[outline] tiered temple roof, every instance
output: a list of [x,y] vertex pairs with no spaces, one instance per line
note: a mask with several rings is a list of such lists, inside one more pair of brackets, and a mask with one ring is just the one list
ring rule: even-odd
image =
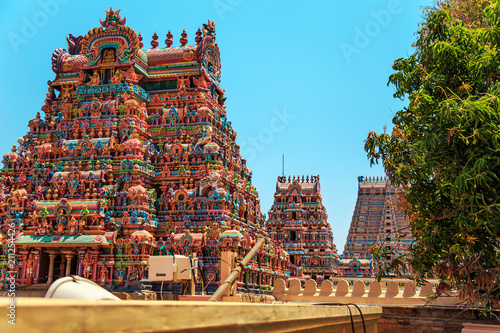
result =
[[[266,235],[257,192],[251,182],[251,173],[235,142],[236,134],[226,116],[224,90],[220,88],[221,68],[219,49],[215,41],[215,25],[210,21],[197,31],[194,45],[189,45],[186,32],[181,33],[180,46],[173,46],[173,35],[168,31],[165,47],[159,47],[158,36],[155,31],[150,49],[143,49],[142,37],[125,24],[119,13],[110,9],[100,27],[91,29],[85,36],[67,38],[68,50],[56,49],[52,55],[52,68],[56,75],[49,87],[42,112],[29,122],[30,130],[9,153],[4,155],[0,189],[0,219],[2,246],[0,250],[0,286],[5,283],[6,271],[13,271],[18,285],[49,282],[60,276],[78,274],[106,286],[127,284],[145,278],[148,257],[152,254],[196,254],[203,263],[202,275],[206,285],[214,288],[219,279],[220,253],[225,249],[237,251],[242,257],[260,237],[268,240],[237,285],[249,288],[268,288],[276,277],[285,277],[289,255]],[[16,250],[14,264],[9,267],[7,248],[10,229],[15,230]]]
[[[401,254],[407,252],[411,241],[410,231],[407,218],[397,206],[397,200],[402,188],[392,186],[386,177],[367,177],[359,176],[358,181],[358,195],[349,232],[340,264],[340,274],[344,276],[373,276],[376,272],[369,253],[374,243],[382,245],[395,252]],[[390,257],[385,259],[391,261]]]
[[271,237],[282,244],[290,255],[291,267],[291,276],[310,278],[321,281],[337,274],[338,257],[336,248],[333,242],[333,237],[331,227],[327,220],[328,216],[322,203],[319,176],[300,176],[278,177],[274,199],[274,203],[269,212],[269,217],[266,225]]

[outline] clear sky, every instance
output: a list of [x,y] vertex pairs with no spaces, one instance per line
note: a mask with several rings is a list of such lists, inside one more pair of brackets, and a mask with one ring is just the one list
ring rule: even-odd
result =
[[174,36],[174,46],[178,45],[181,31],[187,29],[189,44],[194,44],[195,30],[209,19],[215,22],[222,61],[222,87],[226,90],[228,118],[237,132],[237,142],[253,173],[253,182],[259,192],[263,211],[267,213],[272,203],[277,176],[282,172],[282,154],[285,154],[285,175],[320,175],[323,201],[329,215],[337,248],[342,254],[355,204],[357,191],[357,176],[383,176],[382,166],[370,168],[363,146],[368,131],[382,131],[385,124],[390,128],[392,116],[406,104],[391,97],[394,89],[386,86],[393,61],[411,53],[418,25],[422,20],[422,6],[431,5],[431,0],[288,1],[237,0],[131,1],[101,1],[39,0],[33,1],[3,1],[0,5],[0,27],[3,32],[0,41],[2,72],[1,87],[0,153],[5,154],[28,129],[27,124],[41,108],[47,91],[47,81],[55,78],[51,68],[51,54],[55,48],[67,48],[66,40],[67,34],[84,35],[90,29],[100,26],[99,19],[104,19],[106,8],[122,9],[121,15],[127,17],[127,24],[142,34],[145,48],[149,47],[152,34],[157,31],[161,48],[169,28]]

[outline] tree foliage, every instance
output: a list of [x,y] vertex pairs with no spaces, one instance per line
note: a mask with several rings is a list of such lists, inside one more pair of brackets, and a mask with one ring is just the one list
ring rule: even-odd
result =
[[393,66],[394,72],[388,80],[395,88],[394,97],[409,99],[409,105],[394,116],[392,133],[369,133],[364,147],[372,164],[381,160],[391,183],[405,187],[404,208],[409,217],[414,242],[411,248],[410,264],[418,277],[426,277],[430,272],[442,280],[438,292],[457,287],[462,298],[472,304],[479,304],[498,308],[500,296],[500,64],[500,3],[495,0],[450,0],[438,2],[436,6],[425,10],[424,22],[420,27],[414,53],[407,58],[396,59]]

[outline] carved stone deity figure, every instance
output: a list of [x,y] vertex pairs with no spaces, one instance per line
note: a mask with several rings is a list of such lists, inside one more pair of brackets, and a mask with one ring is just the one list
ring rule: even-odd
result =
[[119,285],[122,285],[124,281],[124,277],[126,272],[124,268],[122,267],[120,267],[117,272],[118,282]]
[[138,279],[138,273],[137,266],[134,265],[129,268],[128,281],[134,281]]
[[82,262],[83,268],[83,277],[87,279],[89,279],[92,273],[92,266],[94,262],[90,253],[88,252],[87,252]]
[[33,253],[30,253],[27,260],[26,269],[26,278],[28,279],[32,279],[34,275],[37,261],[35,259]]
[[106,283],[106,281],[108,278],[109,271],[106,266],[104,266],[101,268],[100,275],[100,281],[99,281],[101,285]]
[[78,233],[79,235],[83,235],[84,230],[86,223],[85,219],[83,218],[82,217],[78,223]]
[[64,231],[64,230],[66,223],[65,217],[61,215],[57,220],[57,232],[58,234],[62,234]]
[[90,82],[87,83],[87,86],[96,86],[100,84],[100,79],[99,75],[97,71],[94,71],[94,72],[91,78],[90,77]]
[[124,78],[121,71],[117,69],[115,73],[111,79],[111,84],[115,84],[114,85],[121,83],[124,79]]
[[76,230],[78,226],[78,222],[75,217],[72,217],[69,222],[68,227],[68,231],[69,235],[71,235],[75,234]]

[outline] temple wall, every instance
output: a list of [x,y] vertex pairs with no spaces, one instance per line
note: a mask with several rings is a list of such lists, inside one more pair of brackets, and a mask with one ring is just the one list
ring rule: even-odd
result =
[[[474,332],[495,332],[491,329],[499,328],[497,319],[489,318],[480,315],[478,310],[470,309],[465,312],[463,308],[453,307],[419,307],[397,306],[383,306],[382,317],[378,320],[379,331],[389,333],[398,333],[402,332],[415,333],[438,332],[465,332],[469,333]],[[473,330],[464,331],[468,325]],[[496,327],[486,327],[483,325],[496,325]]]

